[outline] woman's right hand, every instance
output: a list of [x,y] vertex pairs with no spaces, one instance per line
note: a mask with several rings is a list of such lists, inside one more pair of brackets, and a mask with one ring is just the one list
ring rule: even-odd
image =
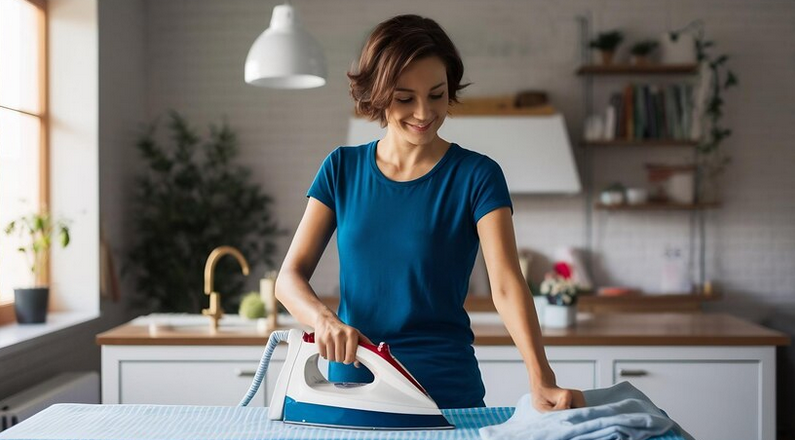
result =
[[356,362],[356,352],[360,342],[364,343],[373,344],[369,339],[356,329],[343,323],[335,316],[321,316],[317,321],[314,327],[315,335],[315,342],[318,346],[319,355],[329,361],[336,362],[340,362],[347,365],[354,363],[358,368],[358,362]]

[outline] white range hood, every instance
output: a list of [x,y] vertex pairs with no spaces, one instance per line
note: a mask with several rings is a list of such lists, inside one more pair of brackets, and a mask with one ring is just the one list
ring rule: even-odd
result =
[[[563,117],[559,114],[539,116],[448,116],[439,133],[442,138],[468,149],[483,153],[495,160],[503,169],[511,194],[575,194],[581,192],[581,185]],[[375,122],[353,117],[349,122],[347,145],[358,145],[382,138],[387,130]]]

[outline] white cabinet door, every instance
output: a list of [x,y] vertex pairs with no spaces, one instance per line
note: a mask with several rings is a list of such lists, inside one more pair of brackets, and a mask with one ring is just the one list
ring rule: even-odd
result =
[[760,364],[754,361],[658,361],[616,361],[614,365],[614,382],[628,381],[645,394],[695,438],[701,440],[760,439],[761,407]]
[[[119,382],[120,389],[119,404],[172,404],[226,406],[236,406],[245,395],[250,387],[258,362],[224,361],[120,361]],[[269,368],[268,380],[264,382],[248,406],[265,406],[265,392],[272,373]],[[274,365],[273,374],[278,374],[281,365]]]
[[[525,364],[521,361],[481,361],[479,365],[486,390],[486,394],[484,400],[487,406],[515,406],[520,397],[529,392],[529,380]],[[591,389],[595,387],[595,361],[550,361],[550,365],[555,373],[558,385],[565,388],[586,389]]]

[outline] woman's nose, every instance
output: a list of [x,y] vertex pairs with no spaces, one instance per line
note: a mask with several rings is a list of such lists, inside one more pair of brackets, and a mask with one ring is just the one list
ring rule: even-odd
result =
[[430,104],[427,100],[423,99],[417,99],[417,104],[414,110],[414,118],[418,120],[426,123],[431,113],[431,108]]

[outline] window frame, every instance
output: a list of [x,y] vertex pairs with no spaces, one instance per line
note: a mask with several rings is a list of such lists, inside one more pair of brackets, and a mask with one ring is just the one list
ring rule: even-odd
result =
[[[47,212],[50,200],[50,187],[49,122],[49,64],[48,25],[47,4],[46,0],[22,0],[36,7],[38,11],[38,28],[39,40],[38,55],[40,68],[38,81],[39,87],[39,113],[31,113],[18,108],[2,106],[5,109],[33,116],[39,119],[39,212]],[[7,324],[15,321],[14,305],[13,298],[10,302],[0,303],[0,325]],[[36,282],[48,286],[50,279],[50,259],[48,250],[44,266],[38,275]]]

